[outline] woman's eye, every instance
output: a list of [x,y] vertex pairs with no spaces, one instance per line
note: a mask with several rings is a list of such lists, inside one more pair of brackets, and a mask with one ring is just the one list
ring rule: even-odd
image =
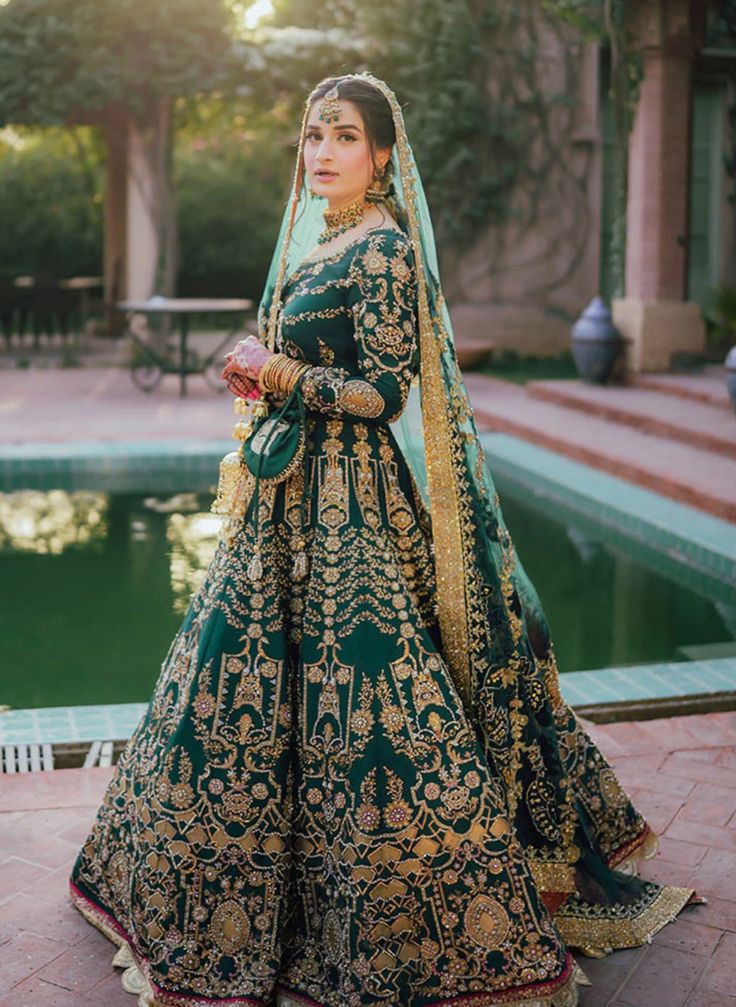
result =
[[343,139],[347,138],[348,139],[352,142],[357,138],[351,134],[341,134],[340,138]]

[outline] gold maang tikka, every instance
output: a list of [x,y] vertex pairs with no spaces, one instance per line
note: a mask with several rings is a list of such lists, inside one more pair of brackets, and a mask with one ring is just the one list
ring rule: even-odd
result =
[[339,120],[340,112],[339,94],[336,84],[325,94],[319,106],[319,111],[318,118],[328,124]]

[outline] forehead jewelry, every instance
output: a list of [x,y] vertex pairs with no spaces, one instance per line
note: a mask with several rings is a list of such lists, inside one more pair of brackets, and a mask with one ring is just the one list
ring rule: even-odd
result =
[[339,119],[340,113],[339,94],[336,84],[326,93],[319,107],[319,119],[329,124],[330,123]]

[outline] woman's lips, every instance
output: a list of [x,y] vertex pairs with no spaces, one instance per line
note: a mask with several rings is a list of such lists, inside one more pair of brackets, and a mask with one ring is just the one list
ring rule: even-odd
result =
[[329,181],[336,177],[337,177],[337,173],[325,170],[326,171],[319,171],[315,173],[316,177],[324,181]]

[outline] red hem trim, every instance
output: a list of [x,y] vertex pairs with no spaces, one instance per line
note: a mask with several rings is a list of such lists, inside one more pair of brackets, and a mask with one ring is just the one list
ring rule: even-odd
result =
[[240,997],[214,998],[198,995],[179,994],[160,987],[151,979],[147,960],[138,952],[132,939],[125,929],[107,912],[81,892],[74,882],[70,881],[73,902],[82,902],[94,915],[102,916],[106,924],[119,935],[124,942],[128,944],[135,959],[151,986],[156,999],[165,998],[165,1002],[173,1007],[204,1004],[216,1007],[268,1007],[273,1001],[244,996]]
[[612,853],[609,857],[607,863],[609,867],[613,868],[629,856],[644,843],[653,832],[650,826],[646,825],[644,829],[638,836],[624,844]]
[[[250,997],[214,998],[198,995],[177,994],[158,986],[150,977],[146,959],[139,954],[130,935],[112,916],[81,892],[74,882],[69,881],[73,901],[83,903],[92,914],[104,918],[104,922],[127,944],[151,986],[156,998],[163,997],[172,1007],[204,1004],[219,1007],[269,1007],[273,1001]],[[461,1007],[466,1003],[473,1003],[475,1007],[480,1007],[481,1002],[478,998],[488,996],[488,1007],[500,1003],[510,1002],[526,996],[544,996],[552,994],[571,979],[574,960],[572,954],[567,952],[564,969],[555,979],[500,991],[480,991],[470,992],[433,1002],[425,1007]],[[277,983],[274,991],[284,993],[307,1007],[325,1007],[304,994]]]

